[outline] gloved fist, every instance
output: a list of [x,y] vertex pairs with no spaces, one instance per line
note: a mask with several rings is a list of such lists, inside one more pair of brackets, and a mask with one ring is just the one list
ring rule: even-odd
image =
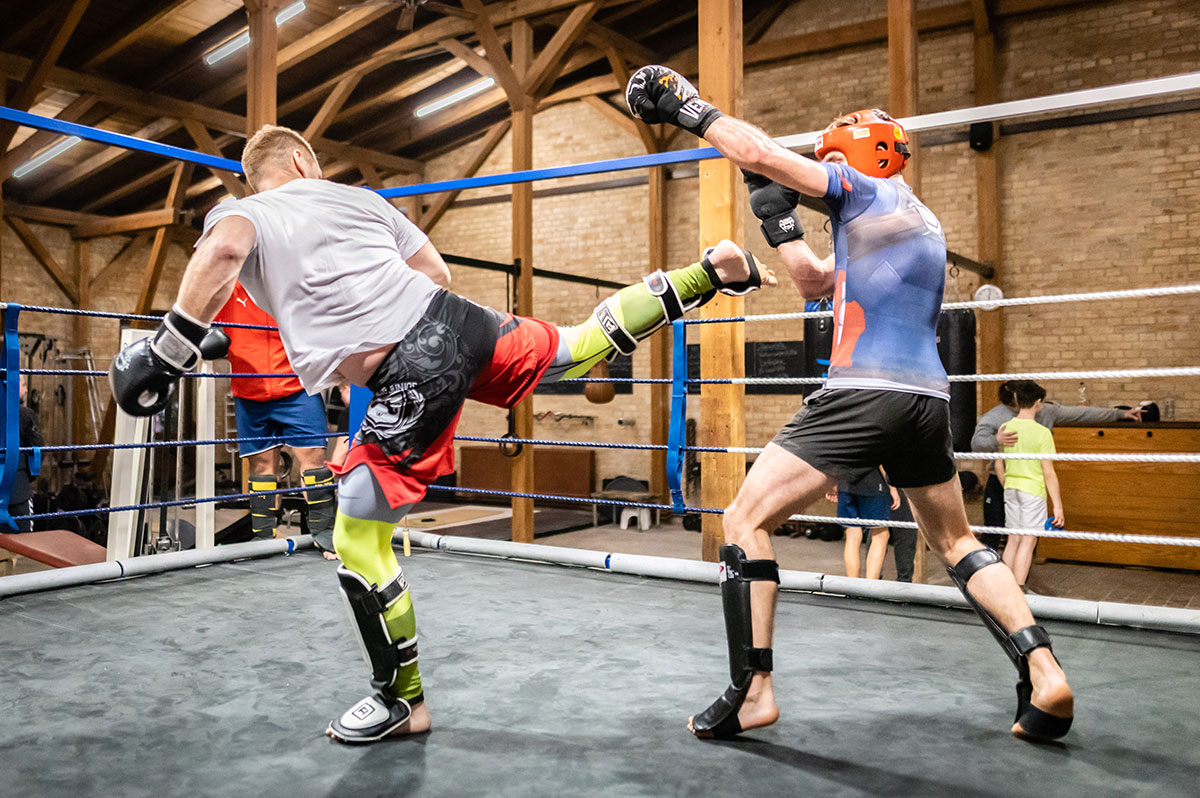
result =
[[761,221],[761,231],[769,246],[776,247],[788,241],[802,240],[805,235],[795,210],[800,198],[798,191],[779,184],[766,177],[753,172],[743,170],[744,179],[750,194],[750,202],[752,210]]
[[224,357],[229,348],[229,339],[226,334],[190,317],[176,306],[167,314],[153,338],[142,339],[121,351],[114,360],[109,372],[110,386],[119,407],[132,416],[151,416],[166,408],[174,385],[183,373],[195,367],[201,359],[209,360]]
[[666,67],[654,65],[640,68],[631,77],[626,89],[626,101],[631,114],[647,124],[666,123],[675,125],[696,135],[702,137],[712,122],[724,114],[716,108],[699,98],[697,90],[681,75]]

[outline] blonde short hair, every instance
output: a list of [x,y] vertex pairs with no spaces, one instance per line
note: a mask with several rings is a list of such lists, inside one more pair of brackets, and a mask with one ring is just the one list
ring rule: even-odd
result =
[[308,141],[299,133],[287,127],[272,125],[264,125],[246,143],[241,159],[243,170],[252,187],[257,185],[260,177],[271,171],[287,169],[290,164],[292,150],[300,149],[307,153],[315,166],[319,163]]

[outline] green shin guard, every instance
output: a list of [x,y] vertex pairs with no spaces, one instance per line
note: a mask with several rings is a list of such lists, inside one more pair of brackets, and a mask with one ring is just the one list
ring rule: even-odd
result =
[[334,489],[334,476],[329,467],[322,467],[303,471],[302,475],[305,491],[307,510],[306,515],[308,532],[319,550],[333,553],[333,531],[336,508],[336,493]]
[[268,492],[277,490],[277,478],[273,475],[262,476],[252,475],[248,481],[250,490],[252,494],[249,500],[252,527],[254,539],[269,539],[274,537],[277,522],[276,509],[276,495]]
[[600,360],[613,358],[616,354],[631,355],[639,342],[666,324],[710,300],[716,291],[707,269],[700,262],[690,266],[668,272],[658,271],[645,277],[642,282],[626,287],[603,301],[583,324],[563,330],[563,336],[568,346],[572,364],[562,378],[580,377]]

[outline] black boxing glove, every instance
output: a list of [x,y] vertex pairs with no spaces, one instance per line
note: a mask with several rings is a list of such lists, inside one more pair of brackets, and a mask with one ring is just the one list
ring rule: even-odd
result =
[[648,124],[666,123],[675,125],[698,136],[703,136],[712,122],[723,115],[714,105],[700,99],[694,86],[680,74],[666,67],[654,65],[640,68],[631,76],[626,89],[627,106],[634,117]]
[[192,318],[175,306],[164,318],[153,338],[143,339],[127,347],[115,357],[109,372],[110,386],[117,404],[127,413],[134,416],[151,416],[166,408],[174,385],[184,372],[194,368],[201,359],[217,359],[228,352],[229,339],[226,334]]
[[753,172],[743,170],[744,179],[750,194],[750,202],[752,210],[762,223],[760,229],[770,247],[776,247],[785,242],[803,239],[804,233],[795,209],[799,202],[800,196],[799,192],[775,182],[768,178]]

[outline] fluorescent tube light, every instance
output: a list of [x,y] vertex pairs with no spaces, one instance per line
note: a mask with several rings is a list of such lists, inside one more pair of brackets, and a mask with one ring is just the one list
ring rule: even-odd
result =
[[424,117],[481,92],[495,85],[494,79],[489,77],[472,84],[427,104],[419,107],[415,111],[415,117]]
[[[206,54],[203,59],[210,66],[218,62],[245,47],[251,42],[249,31],[244,31]],[[275,18],[276,25],[279,26],[303,12],[306,8],[305,0],[301,0],[288,6],[280,11]]]
[[81,139],[76,136],[70,136],[43,151],[13,171],[13,178],[20,178],[62,154],[79,143]]

